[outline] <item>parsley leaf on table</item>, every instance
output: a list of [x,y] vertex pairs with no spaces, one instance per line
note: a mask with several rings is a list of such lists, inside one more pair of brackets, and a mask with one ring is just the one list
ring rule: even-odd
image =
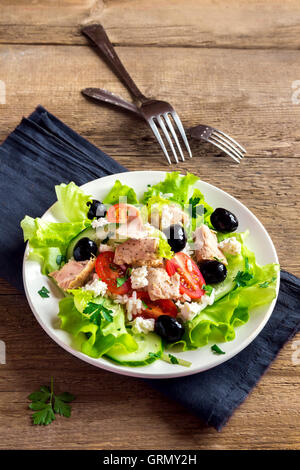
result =
[[67,392],[61,394],[56,396],[53,389],[53,379],[51,376],[51,384],[50,388],[46,386],[42,386],[39,390],[32,393],[27,397],[31,402],[28,407],[35,412],[32,416],[34,426],[35,425],[48,425],[56,419],[55,413],[59,414],[65,417],[71,417],[71,406],[68,404],[75,399],[75,396]]
[[44,286],[38,291],[38,294],[43,298],[48,298],[49,296],[50,291]]

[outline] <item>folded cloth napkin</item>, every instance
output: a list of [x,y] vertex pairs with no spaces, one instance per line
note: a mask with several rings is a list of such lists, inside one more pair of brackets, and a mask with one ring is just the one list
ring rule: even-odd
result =
[[[56,200],[54,184],[73,181],[79,185],[96,178],[127,170],[53,116],[40,106],[28,119],[23,119],[20,124],[9,136],[0,147],[0,162],[1,166],[0,181],[0,233],[1,239],[0,254],[1,258],[0,275],[19,289],[23,289],[22,278],[22,262],[24,251],[22,232],[19,225],[22,218],[27,214],[34,217],[40,216]],[[260,334],[247,348],[230,360],[206,372],[176,379],[160,380],[145,380],[151,385],[160,390],[169,397],[179,401],[208,424],[220,430],[237,407],[246,397],[273,360],[284,343],[300,330],[300,280],[286,272],[282,271],[280,292],[275,309],[269,321]]]

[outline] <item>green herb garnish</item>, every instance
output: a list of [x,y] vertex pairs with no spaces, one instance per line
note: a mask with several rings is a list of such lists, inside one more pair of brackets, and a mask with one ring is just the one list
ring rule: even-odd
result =
[[221,355],[226,353],[220,349],[215,343],[212,347],[211,345],[211,350],[217,354]]
[[142,304],[145,309],[148,309],[149,308],[147,304],[142,300]]
[[253,274],[246,272],[239,271],[234,279],[234,280],[236,284],[235,289],[239,287],[245,287],[248,283],[253,277]]
[[88,315],[90,320],[95,324],[99,326],[100,326],[102,316],[106,321],[111,322],[113,321],[113,317],[112,315],[113,311],[108,309],[101,304],[90,302],[88,302],[86,308],[82,311],[87,315]]
[[117,278],[116,281],[117,283],[117,287],[121,287],[127,280],[129,278],[125,277],[120,277],[122,278]]
[[250,268],[248,256],[247,258],[246,256],[245,261],[245,271],[247,271],[248,272]]
[[211,296],[213,289],[213,287],[209,285],[204,285],[203,283],[202,288],[202,290],[204,290],[208,296]]
[[149,352],[149,356],[150,358],[154,358],[158,359],[162,356],[158,355],[160,354]]
[[202,205],[198,205],[200,201],[200,198],[198,197],[192,197],[189,199],[189,203],[191,206],[191,217],[195,219],[198,215],[203,215],[204,211],[204,206]]
[[38,291],[38,294],[43,298],[48,298],[49,296],[50,291],[44,286]]
[[31,402],[28,407],[35,412],[32,416],[34,426],[35,425],[48,425],[56,419],[55,414],[58,414],[65,417],[69,418],[71,415],[71,406],[68,404],[75,399],[75,396],[67,392],[62,393],[58,395],[54,395],[53,384],[53,379],[51,376],[51,383],[50,388],[47,386],[42,386],[39,390],[34,392],[27,397]]
[[191,362],[176,357],[171,354],[167,354],[163,353],[161,357],[162,360],[169,363],[186,367],[190,367],[191,366]]
[[171,354],[168,354],[170,360],[172,364],[179,364],[179,362],[177,358]]
[[276,280],[276,277],[271,277],[273,278],[269,281],[266,281],[260,284],[259,285],[260,288],[267,288],[270,284]]

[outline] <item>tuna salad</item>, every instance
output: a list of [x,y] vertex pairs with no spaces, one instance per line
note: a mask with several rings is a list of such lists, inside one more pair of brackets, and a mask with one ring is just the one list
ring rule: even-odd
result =
[[[100,201],[85,193],[72,182],[55,186],[58,204],[64,215],[64,222],[54,222],[26,216],[21,223],[25,241],[29,241],[29,258],[39,260],[43,274],[47,275],[64,295],[59,304],[60,327],[76,338],[76,342],[83,353],[96,358],[103,357],[126,366],[144,366],[159,360],[188,367],[190,363],[175,356],[176,352],[200,348],[208,344],[230,341],[235,338],[236,328],[246,323],[254,308],[271,302],[276,297],[276,284],[279,266],[275,264],[261,266],[256,263],[255,254],[246,247],[247,232],[237,232],[239,222],[235,214],[223,207],[211,208],[196,185],[199,178],[191,174],[182,177],[178,172],[167,173],[165,180],[148,188],[139,200],[134,189],[117,180],[107,195]],[[215,344],[211,353],[222,353],[221,349]]]

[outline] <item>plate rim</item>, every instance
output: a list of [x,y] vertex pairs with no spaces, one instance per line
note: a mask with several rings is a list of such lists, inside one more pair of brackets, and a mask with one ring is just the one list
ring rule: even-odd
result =
[[[23,283],[26,297],[32,312],[42,328],[52,340],[65,350],[77,358],[98,368],[122,375],[146,379],[162,379],[177,378],[197,374],[211,369],[226,362],[234,357],[242,351],[257,337],[269,320],[274,310],[278,296],[280,285],[280,271],[277,279],[276,296],[271,303],[262,320],[250,335],[246,338],[232,351],[219,356],[206,367],[202,366],[197,370],[190,370],[186,368],[173,373],[144,373],[141,370],[137,371],[133,366],[131,370],[127,370],[121,365],[111,362],[108,358],[103,358],[105,362],[97,362],[98,358],[93,358],[66,344],[59,338],[55,334],[43,321],[33,304],[29,292],[26,281],[26,265],[28,249],[28,241],[25,247],[23,259],[22,270]],[[273,241],[264,226],[253,212],[246,206],[236,198],[222,189],[207,182],[199,177],[199,182],[207,186],[224,194],[244,209],[250,216],[254,218],[264,233],[270,245],[277,263],[279,264],[278,256]],[[104,179],[118,179],[118,177],[130,174],[151,176],[151,174],[161,175],[163,177],[168,173],[173,173],[173,171],[147,170],[139,170],[117,173],[97,178],[81,185],[79,187],[83,189],[91,183],[95,183]],[[41,219],[57,204],[57,200],[42,214]],[[181,172],[179,176],[185,176]],[[144,369],[152,365],[145,366]]]

